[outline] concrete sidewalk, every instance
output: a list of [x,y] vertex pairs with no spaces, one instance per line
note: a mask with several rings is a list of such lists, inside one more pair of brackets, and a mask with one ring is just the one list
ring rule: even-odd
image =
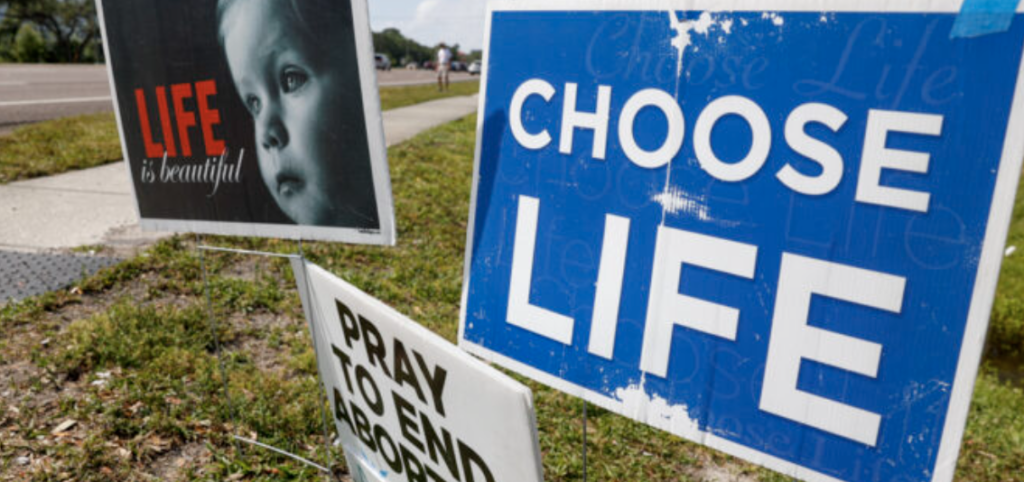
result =
[[[132,250],[155,240],[166,233],[144,233],[140,231],[129,176],[123,163],[119,163],[43,178],[0,185],[0,250],[30,252],[61,250],[90,245],[102,245],[112,247],[115,251]],[[476,111],[477,96],[467,96],[437,100],[384,112],[384,129],[388,146],[403,142],[425,130],[463,117]]]

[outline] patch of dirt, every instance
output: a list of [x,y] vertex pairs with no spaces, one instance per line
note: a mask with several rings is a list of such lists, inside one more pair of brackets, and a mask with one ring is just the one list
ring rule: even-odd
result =
[[147,464],[147,473],[160,481],[172,481],[183,480],[182,476],[190,469],[198,470],[209,462],[212,457],[211,453],[204,445],[197,443],[190,443],[183,446],[177,447],[156,458]]
[[728,467],[715,465],[712,463],[697,470],[690,474],[695,479],[705,482],[758,482],[758,478],[743,474],[739,474],[732,470]]
[[[68,407],[89,400],[106,400],[117,396],[102,388],[121,375],[120,368],[72,377],[37,365],[33,360],[43,360],[57,351],[69,324],[106,312],[116,303],[126,298],[145,305],[182,308],[206,301],[201,297],[171,294],[159,288],[166,281],[159,273],[142,273],[136,278],[99,293],[73,293],[71,301],[43,314],[30,323],[0,325],[0,367],[0,482],[22,481],[34,477],[50,480],[69,480],[78,478],[67,467],[76,456],[81,457],[88,440],[100,438],[102,456],[98,459],[111,462],[113,468],[100,467],[109,479],[127,477],[134,480],[183,480],[198,473],[211,463],[212,455],[203,440],[183,443],[179,440],[162,439],[155,446],[147,441],[111,439],[103,440],[102,419],[90,420],[89,415],[83,415],[68,429],[55,434],[53,430],[68,420]],[[258,311],[250,314],[236,313],[218,321],[229,323],[237,337],[221,349],[226,351],[243,351],[257,370],[275,371],[288,370],[285,362],[295,337],[304,336],[305,326],[301,316]],[[253,281],[273,275],[287,294],[291,292],[269,261],[252,256],[237,256],[218,275]],[[133,246],[118,254],[134,255]],[[131,451],[142,450],[143,457]]]
[[737,459],[732,459],[705,447],[697,447],[693,454],[698,459],[693,463],[681,467],[681,471],[689,478],[703,482],[756,482],[760,480],[751,470],[753,466]]
[[158,241],[166,237],[170,236],[170,233],[142,231],[138,224],[133,224],[128,226],[121,226],[110,229],[103,237],[103,244],[104,248],[102,252],[105,255],[112,255],[117,257],[128,258],[135,256],[151,246]]
[[[241,333],[252,332],[254,335],[242,335],[229,345],[222,347],[225,351],[238,351],[245,353],[255,368],[261,371],[273,371],[286,369],[282,362],[285,358],[288,341],[292,338],[296,321],[282,315],[262,312],[246,316],[231,316],[228,321],[234,330]],[[282,335],[277,347],[272,346],[270,339],[270,333],[277,328]]]
[[[221,347],[226,352],[239,351],[245,354],[255,368],[261,371],[275,371],[287,369],[283,363],[288,357],[289,346],[295,337],[306,338],[307,328],[301,314],[275,313],[264,311],[259,311],[252,313],[232,313],[226,321],[237,336],[233,341]],[[283,285],[283,280],[276,276],[268,260],[255,256],[242,256],[237,261],[223,270],[218,276],[256,282],[272,276],[277,280],[278,286],[288,296],[299,296],[291,292],[295,288]],[[276,336],[276,341],[270,340]]]
[[261,277],[267,275],[270,268],[266,265],[270,262],[258,256],[251,256],[239,255],[236,261],[221,271],[219,275],[223,277],[240,279],[250,281],[256,281]]
[[50,455],[70,447],[81,447],[91,428],[89,420],[79,420],[61,415],[61,405],[86,396],[83,384],[66,382],[23,360],[0,367],[0,411],[4,411],[0,418],[0,460],[8,460],[12,462],[6,467],[0,463],[0,481],[19,481],[28,479],[33,474],[45,474],[47,480],[65,480],[62,461]]

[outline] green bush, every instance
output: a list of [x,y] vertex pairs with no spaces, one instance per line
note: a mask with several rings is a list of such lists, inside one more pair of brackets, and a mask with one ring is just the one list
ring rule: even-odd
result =
[[47,50],[45,41],[43,37],[31,23],[24,23],[19,29],[15,37],[13,53],[14,60],[18,62],[29,63],[39,63],[45,61]]

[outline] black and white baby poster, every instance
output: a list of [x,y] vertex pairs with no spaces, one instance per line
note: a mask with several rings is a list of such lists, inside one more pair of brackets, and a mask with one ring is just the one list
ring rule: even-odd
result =
[[143,229],[323,240],[376,244],[395,244],[394,216],[366,0],[98,0],[123,148]]

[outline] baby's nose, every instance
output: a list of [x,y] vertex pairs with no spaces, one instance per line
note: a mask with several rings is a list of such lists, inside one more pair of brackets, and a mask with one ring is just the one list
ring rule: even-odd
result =
[[274,116],[267,121],[261,142],[264,149],[280,149],[286,146],[289,140],[287,130],[278,117]]

